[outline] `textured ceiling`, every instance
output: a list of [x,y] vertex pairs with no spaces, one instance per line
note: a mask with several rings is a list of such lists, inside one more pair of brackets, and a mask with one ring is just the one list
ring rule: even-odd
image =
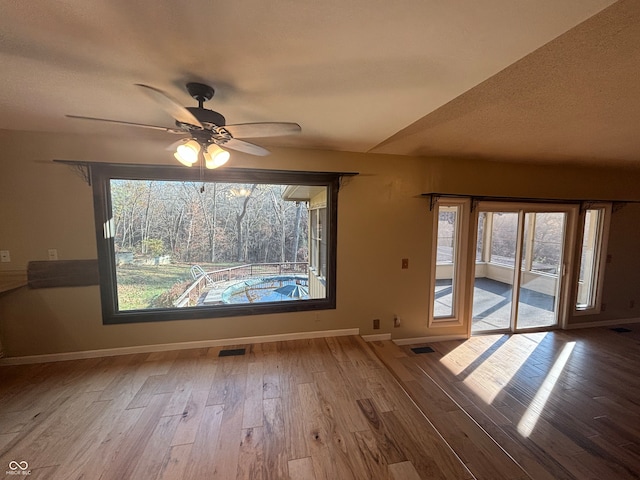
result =
[[464,157],[485,157],[495,159],[518,159],[526,161],[561,162],[577,161],[595,163],[640,163],[640,2],[621,2],[591,18],[412,124],[374,148],[374,152],[414,155]]
[[640,163],[640,135],[634,133],[640,123],[640,3],[636,0],[499,0],[446,2],[441,0],[364,1],[254,0],[223,2],[208,0],[173,1],[75,0],[0,0],[0,129],[86,133],[146,137],[165,142],[164,133],[64,118],[65,113],[171,126],[172,120],[133,84],[142,83],[162,89],[189,107],[195,104],[183,87],[190,80],[214,85],[216,97],[205,106],[224,113],[228,123],[293,120],[302,126],[302,135],[255,141],[266,146],[290,146],[331,150],[555,162]]

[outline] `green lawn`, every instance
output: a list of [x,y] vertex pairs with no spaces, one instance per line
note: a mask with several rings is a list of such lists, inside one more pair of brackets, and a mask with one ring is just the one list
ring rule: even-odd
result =
[[[127,264],[117,266],[118,296],[119,310],[131,310],[151,308],[161,308],[171,306],[172,302],[184,291],[193,280],[190,273],[191,264],[182,264],[150,265]],[[227,264],[221,265],[200,264],[205,271],[212,271],[233,265]]]

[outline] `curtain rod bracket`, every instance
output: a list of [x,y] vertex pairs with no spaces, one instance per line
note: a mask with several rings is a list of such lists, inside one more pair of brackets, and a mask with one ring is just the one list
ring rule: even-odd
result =
[[54,160],[54,162],[61,163],[67,165],[78,177],[82,178],[87,185],[90,186],[92,185],[91,180],[91,167],[90,163],[84,162],[69,161],[59,160]]

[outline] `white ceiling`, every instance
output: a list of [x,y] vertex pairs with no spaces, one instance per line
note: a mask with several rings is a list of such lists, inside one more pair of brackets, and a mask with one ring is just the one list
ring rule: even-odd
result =
[[635,133],[640,120],[640,24],[638,0],[461,0],[339,1],[296,0],[176,1],[163,0],[0,0],[0,129],[148,136],[164,142],[164,133],[65,118],[65,113],[171,126],[172,120],[133,84],[149,84],[166,92],[187,106],[196,106],[183,87],[190,80],[214,85],[217,94],[206,106],[225,114],[228,123],[293,120],[302,126],[302,135],[255,141],[259,144],[348,151],[554,161],[640,162],[640,136]]

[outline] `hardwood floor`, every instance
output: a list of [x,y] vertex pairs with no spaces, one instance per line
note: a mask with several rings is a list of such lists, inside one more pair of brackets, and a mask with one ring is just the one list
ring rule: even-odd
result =
[[173,351],[44,364],[0,367],[0,474],[12,462],[28,462],[32,478],[55,479],[391,479],[528,479],[640,478],[640,387],[637,374],[640,366],[640,326],[631,326],[632,331],[621,335],[604,329],[557,333],[475,337],[468,341],[430,344],[435,353],[418,354],[389,342],[366,344],[358,337],[338,337],[230,347],[247,349],[245,356],[219,356],[220,348]]
[[435,352],[416,354],[408,347],[398,347],[390,342],[376,343],[374,349],[436,428],[476,476],[484,478],[504,478],[505,470],[491,472],[493,467],[476,458],[480,452],[495,449],[503,450],[534,479],[638,479],[640,473],[640,324],[626,326],[631,332],[617,333],[608,328],[524,334],[476,336],[465,342],[446,342],[429,344]]
[[6,471],[10,462],[28,462],[32,478],[97,479],[332,479],[474,478],[469,471],[405,394],[367,345],[357,336],[249,345],[245,356],[218,357],[219,349],[198,349],[36,365],[0,367],[0,463]]

